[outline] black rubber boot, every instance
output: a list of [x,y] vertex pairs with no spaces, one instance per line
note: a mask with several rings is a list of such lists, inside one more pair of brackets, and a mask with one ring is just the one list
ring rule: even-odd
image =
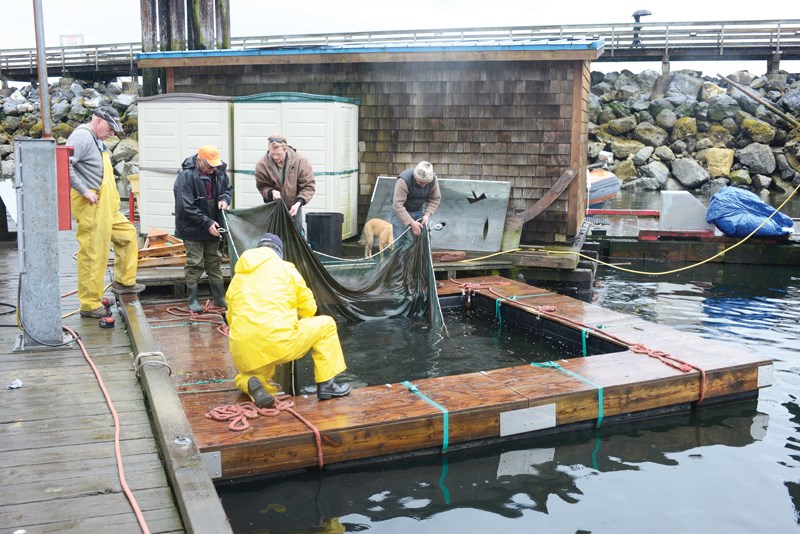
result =
[[218,307],[227,308],[227,305],[225,299],[225,294],[226,290],[224,282],[210,282],[209,285],[211,293],[213,297],[214,305]]
[[260,408],[268,408],[274,405],[275,401],[274,397],[270,394],[266,392],[261,382],[255,377],[251,377],[248,381],[248,393],[255,404]]
[[198,300],[198,284],[187,284],[187,294],[188,306],[190,310],[195,313],[201,313],[203,309]]
[[351,386],[347,383],[339,385],[335,383],[334,379],[329,380],[321,383],[317,383],[317,392],[318,400],[328,400],[334,397],[340,397],[348,395],[351,390]]

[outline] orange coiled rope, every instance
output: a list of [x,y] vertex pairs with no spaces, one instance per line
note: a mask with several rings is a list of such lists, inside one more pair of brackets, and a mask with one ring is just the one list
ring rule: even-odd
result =
[[317,448],[318,464],[320,468],[324,467],[321,435],[318,428],[294,410],[295,404],[287,394],[276,398],[274,406],[269,408],[259,408],[251,400],[231,405],[218,406],[206,413],[204,417],[217,421],[230,421],[229,429],[236,432],[247,430],[250,426],[249,419],[255,419],[260,416],[271,417],[276,417],[283,411],[288,412],[300,421],[314,433]]

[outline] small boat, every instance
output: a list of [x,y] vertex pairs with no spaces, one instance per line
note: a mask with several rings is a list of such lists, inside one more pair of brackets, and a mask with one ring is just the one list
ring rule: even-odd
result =
[[592,169],[588,174],[587,179],[588,197],[587,202],[588,208],[597,208],[602,206],[605,201],[616,196],[620,189],[621,180],[615,174],[605,169]]

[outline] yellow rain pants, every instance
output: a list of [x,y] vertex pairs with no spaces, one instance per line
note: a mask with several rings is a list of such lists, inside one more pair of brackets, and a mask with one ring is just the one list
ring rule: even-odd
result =
[[272,382],[277,365],[300,359],[310,350],[314,365],[314,378],[317,383],[331,379],[346,369],[335,321],[330,316],[314,316],[317,308],[314,296],[293,264],[284,261],[269,248],[261,247],[245,251],[236,263],[235,272],[226,294],[228,309],[227,317],[230,328],[229,347],[233,361],[239,372],[234,380],[236,387],[247,394],[247,381],[252,377],[257,377],[269,393],[275,394],[279,388]]
[[100,188],[96,192],[99,201],[94,205],[75,190],[71,189],[71,204],[72,214],[77,223],[76,237],[79,245],[77,256],[78,294],[81,310],[90,311],[101,306],[101,300],[105,284],[105,272],[107,267],[110,245],[114,244],[114,280],[124,285],[135,284],[138,261],[138,244],[136,229],[120,211],[120,198],[115,183],[111,161],[108,152],[103,152],[104,173]]

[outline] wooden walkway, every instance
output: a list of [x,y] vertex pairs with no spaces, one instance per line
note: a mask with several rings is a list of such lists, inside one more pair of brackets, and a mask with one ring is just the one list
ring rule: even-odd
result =
[[[295,410],[321,431],[321,455],[325,464],[357,461],[382,456],[436,451],[480,440],[496,440],[519,434],[550,433],[594,426],[600,417],[605,424],[689,409],[703,397],[707,405],[723,400],[757,396],[758,389],[771,384],[772,360],[671,329],[497,276],[441,283],[440,296],[459,295],[467,282],[476,306],[479,300],[494,312],[497,295],[505,297],[541,294],[538,299],[502,300],[505,316],[538,324],[542,334],[576,342],[583,334],[581,325],[587,325],[585,357],[557,361],[558,366],[541,367],[529,365],[454,376],[436,377],[415,381],[417,393],[398,383],[357,388],[347,397],[319,403],[314,397],[295,396]],[[257,417],[244,432],[229,431],[227,423],[210,420],[204,415],[213,408],[249,400],[229,381],[236,372],[227,351],[227,338],[218,333],[216,322],[182,324],[165,304],[152,304],[130,312],[150,324],[142,334],[162,352],[173,369],[172,379],[201,452],[217,466],[217,478],[230,479],[318,466],[320,451],[313,432],[298,419],[283,410],[277,417]],[[696,368],[680,370],[628,348],[637,343],[687,361]],[[530,306],[550,306],[546,319],[537,319],[540,312]]]
[[[99,532],[113,529],[116,533],[142,532],[131,506],[122,490],[114,452],[114,422],[100,388],[77,343],[66,349],[13,351],[20,330],[12,327],[0,329],[4,349],[0,355],[0,381],[3,385],[0,402],[0,522],[4,532]],[[121,427],[120,440],[126,479],[151,532],[181,532],[193,530],[191,517],[184,523],[180,511],[187,508],[180,495],[177,502],[170,485],[141,385],[134,372],[132,355],[126,327],[117,314],[117,326],[113,329],[100,329],[97,319],[81,318],[77,313],[64,319],[62,324],[78,333],[99,370],[119,417]],[[5,275],[0,283],[0,302],[16,305],[18,262],[17,243],[1,243],[0,248],[0,265]],[[60,287],[63,294],[76,289],[76,263],[72,256],[77,249],[74,233],[61,232],[59,236],[60,250]],[[63,314],[79,309],[77,295],[62,299]],[[2,326],[15,325],[15,314],[3,314]],[[6,389],[16,378],[24,384],[20,389]]]

